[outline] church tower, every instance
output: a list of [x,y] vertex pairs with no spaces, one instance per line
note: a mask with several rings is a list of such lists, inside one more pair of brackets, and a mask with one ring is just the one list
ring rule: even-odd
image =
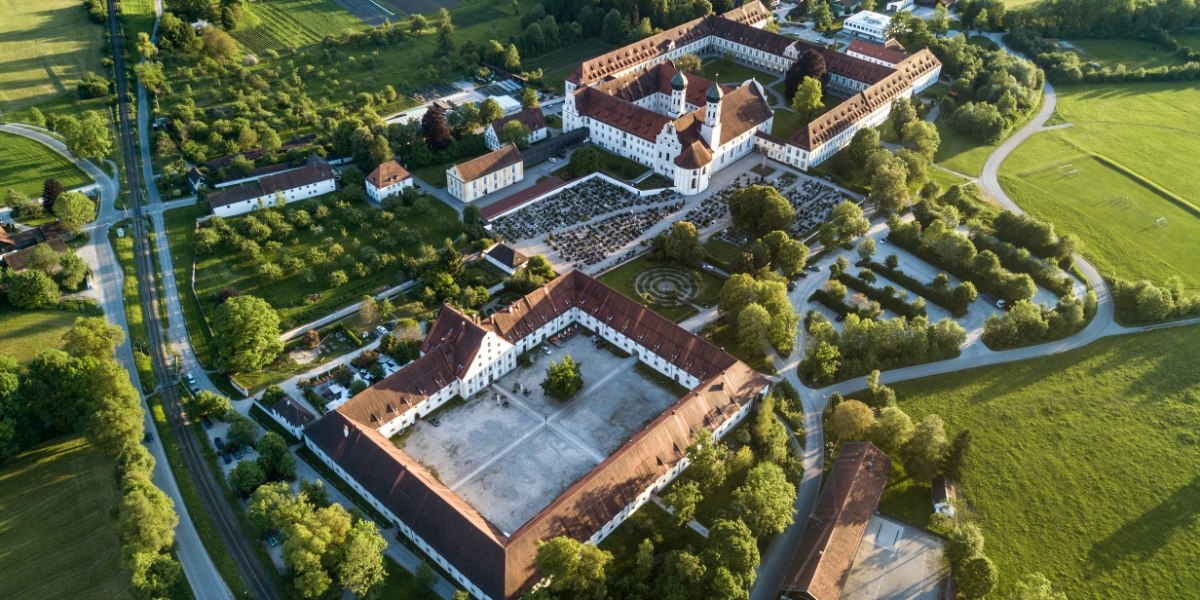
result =
[[723,93],[718,84],[714,83],[708,91],[706,95],[706,107],[704,123],[701,132],[704,138],[708,143],[710,148],[716,149],[720,141],[720,124],[721,102],[723,97]]
[[687,79],[681,70],[677,72],[671,81],[672,94],[671,95],[670,116],[677,118],[681,117],[686,111],[686,97]]

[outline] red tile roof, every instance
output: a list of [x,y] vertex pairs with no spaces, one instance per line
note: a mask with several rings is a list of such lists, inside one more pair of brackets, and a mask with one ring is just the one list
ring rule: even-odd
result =
[[804,594],[817,600],[835,600],[839,598],[871,515],[875,512],[888,479],[891,459],[871,443],[848,443],[843,446],[825,482],[800,544],[789,566],[780,591]]
[[715,23],[729,21],[746,24],[758,23],[770,18],[770,12],[756,0],[720,15],[710,15],[693,20],[584,62],[566,79],[574,84],[595,82],[658,57],[674,48],[685,45],[710,35]]
[[541,195],[549,192],[563,185],[565,181],[556,176],[551,176],[546,179],[536,183],[532,186],[492,203],[480,210],[482,218],[490,220],[503,213],[521,206]]
[[500,147],[496,150],[451,167],[456,170],[462,182],[469,182],[519,163],[523,162],[523,158],[519,150],[515,145],[510,143]]
[[15,272],[23,271],[27,266],[35,251],[42,246],[47,246],[57,253],[62,254],[68,252],[68,248],[59,237],[54,237],[42,242],[4,255],[3,259],[8,268]]
[[531,133],[547,127],[546,121],[541,108],[528,108],[497,119],[490,123],[498,136],[503,130],[504,125],[511,121],[517,121],[522,123]]
[[335,179],[336,174],[325,160],[314,156],[306,165],[300,168],[267,175],[255,181],[222,189],[207,195],[206,200],[212,209],[243,201],[326,181]]
[[903,60],[887,77],[865,90],[851,97],[798,130],[788,141],[793,145],[810,150],[832,139],[867,115],[884,106],[889,105],[908,91],[916,80],[928,74],[941,65],[940,61],[926,48]]
[[382,189],[388,187],[411,177],[411,174],[395,160],[390,160],[381,164],[377,167],[367,176],[366,181],[377,189]]
[[[769,380],[725,352],[581,272],[574,270],[515,302],[509,308],[478,322],[452,309],[444,308],[425,339],[426,355],[306,428],[305,434],[323,452],[488,595],[494,598],[513,598],[540,578],[533,562],[537,542],[562,534],[586,540],[681,459],[699,428],[714,429],[761,393]],[[383,424],[369,417],[390,399],[401,400],[400,389],[412,389],[410,381],[452,376],[453,363],[468,364],[475,351],[463,346],[477,346],[486,330],[514,342],[575,306],[647,347],[703,381],[524,525],[507,537],[484,519],[480,513],[375,430]]]
[[869,42],[858,39],[853,39],[848,47],[847,52],[853,52],[885,61],[894,65],[902,61],[908,56],[902,47],[898,48],[890,47],[886,45]]

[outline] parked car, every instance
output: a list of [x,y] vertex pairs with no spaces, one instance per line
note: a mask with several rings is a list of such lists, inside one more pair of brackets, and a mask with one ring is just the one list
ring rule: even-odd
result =
[[193,395],[198,395],[200,392],[200,388],[197,386],[193,385],[190,390]]
[[224,463],[224,464],[228,465],[232,463],[232,459],[229,453],[225,452],[223,452],[222,454],[221,452],[221,457]]
[[189,384],[195,385],[195,379],[193,375],[189,372],[185,373],[185,377]]
[[239,447],[240,448],[236,448],[233,452],[235,458],[240,460],[243,456],[244,454],[243,450]]
[[843,322],[846,318],[846,313],[839,313],[836,318],[835,320],[838,322]]
[[551,163],[555,163],[559,160],[555,157],[551,157],[547,160]]
[[266,541],[269,546],[273,548],[277,546],[279,542],[277,538],[273,535],[267,537]]
[[378,326],[377,325],[376,330],[380,335],[388,334],[388,329],[383,326]]
[[211,420],[207,417],[202,417],[201,419],[201,423],[205,430],[206,429],[211,429],[212,425],[212,424]]
[[816,272],[820,272],[821,270],[820,266],[814,265],[809,265],[804,268],[809,271]]
[[995,301],[995,306],[1000,309],[1005,309],[1006,305],[1006,301],[1003,299],[999,299]]
[[215,446],[218,450],[225,448],[225,444],[221,437],[215,437],[213,441]]
[[152,432],[150,431],[146,431],[144,436],[144,440],[142,440],[146,443],[149,443],[154,441],[154,436]]

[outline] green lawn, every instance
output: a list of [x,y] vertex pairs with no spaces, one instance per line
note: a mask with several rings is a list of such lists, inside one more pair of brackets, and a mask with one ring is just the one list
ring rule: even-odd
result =
[[10,356],[23,363],[45,350],[63,348],[62,337],[78,317],[83,316],[79,313],[55,310],[16,310],[6,307],[0,309],[0,356]]
[[1042,572],[1071,598],[1186,598],[1200,589],[1200,571],[1189,567],[1200,560],[1200,434],[1200,365],[1194,358],[1200,351],[1200,327],[1190,327],[1102,339],[1080,350],[1018,363],[992,366],[899,384],[896,389],[901,405],[915,420],[933,412],[944,417],[950,435],[969,427],[975,440],[963,481],[967,500],[987,537],[986,551],[1001,570],[1001,597],[1011,597],[1013,582],[1027,572]]
[[0,540],[0,598],[123,598],[132,596],[128,571],[122,568],[120,560],[120,543],[114,509],[119,500],[119,490],[113,477],[114,463],[80,437],[69,437],[56,440],[17,456],[5,463],[0,474]]
[[[148,345],[148,333],[140,300],[139,281],[137,277],[131,223],[128,219],[118,223],[110,229],[109,240],[117,257],[123,276],[123,293],[125,314],[128,327],[126,333],[133,348],[137,368],[144,393],[149,393],[157,387],[157,381],[149,356],[146,352]],[[124,237],[118,237],[117,229],[123,229],[125,233]]]
[[771,134],[777,137],[787,139],[799,129],[808,123],[798,114],[788,109],[777,109],[774,113],[774,118],[772,126]]
[[155,19],[154,0],[121,0],[121,14],[124,19],[126,33],[125,38],[130,42],[130,48],[135,48],[139,33],[144,32],[148,34],[152,32]]
[[613,45],[599,38],[588,38],[566,47],[560,48],[523,61],[522,69],[526,70],[543,69],[543,83],[552,86],[558,93],[562,93],[565,88],[562,81],[583,61],[605,53],[613,49]]
[[961,135],[949,128],[944,119],[938,119],[935,123],[941,138],[941,142],[934,161],[945,167],[963,174],[975,177],[980,176],[986,159],[996,148],[999,144],[983,144],[974,139]]
[[[1106,86],[1071,86],[1060,89],[1058,112],[1071,127],[1037,134],[1022,146],[1002,165],[1001,180],[1007,192],[1028,211],[1055,224],[1060,232],[1077,234],[1084,242],[1084,252],[1107,275],[1163,281],[1174,274],[1182,277],[1189,288],[1200,288],[1200,257],[1194,241],[1200,236],[1200,217],[1167,197],[1174,196],[1194,204],[1200,196],[1200,183],[1194,175],[1200,168],[1200,89],[1183,84],[1143,84],[1126,88]],[[1067,178],[1055,168],[1069,164],[1080,174]],[[1126,173],[1092,157],[1096,153],[1124,167]],[[1153,226],[1160,216],[1168,219],[1165,228]],[[1159,185],[1166,194],[1153,189]]]
[[[644,305],[675,322],[680,322],[699,312],[692,304],[705,307],[714,305],[718,300],[720,289],[724,282],[722,278],[701,269],[692,269],[682,268],[672,263],[656,262],[647,255],[643,255],[601,275],[599,280]],[[638,275],[645,271],[659,268],[677,271],[691,275],[699,285],[699,289],[689,302],[681,306],[660,306],[641,297],[635,290],[634,284]]]
[[722,58],[704,63],[700,76],[711,81],[726,84],[740,84],[749,79],[755,79],[764,86],[776,80],[779,76],[744,65],[734,61]]
[[733,272],[733,268],[744,252],[742,248],[721,239],[717,239],[715,236],[709,238],[704,244],[708,260],[727,272]]
[[91,179],[80,169],[64,157],[38,142],[18,135],[0,132],[0,194],[10,188],[30,197],[41,197],[44,179],[57,178],[66,190],[92,183]]
[[12,1],[0,3],[0,63],[0,112],[8,112],[43,102],[59,96],[75,96],[77,83],[86,71],[102,72],[100,50],[104,40],[104,29],[99,25],[91,23],[79,0],[41,0],[34,1]]
[[400,600],[439,600],[439,595],[430,589],[419,584],[415,576],[390,558],[385,556],[385,568],[387,575],[384,580],[375,586],[372,590],[373,597]]
[[1164,66],[1172,66],[1184,64],[1184,60],[1176,56],[1164,46],[1152,42],[1125,38],[1110,38],[1108,39],[1074,39],[1069,42],[1081,51],[1077,52],[1082,63],[1097,62],[1104,66],[1115,67],[1123,63],[1129,71],[1141,68],[1149,69]]
[[[216,293],[223,288],[231,285],[243,293],[264,298],[277,310],[286,329],[319,317],[358,300],[366,293],[377,293],[398,283],[399,266],[395,264],[365,277],[351,276],[349,282],[337,288],[329,288],[323,269],[318,269],[317,281],[306,283],[300,273],[291,274],[276,282],[269,282],[255,271],[260,261],[249,261],[239,255],[222,248],[214,253],[197,257],[196,290],[205,312],[209,313],[216,308]],[[368,245],[396,256],[415,252],[419,243],[389,247],[372,216],[378,209],[362,204],[352,206],[368,215],[358,227],[346,225],[344,236],[341,227],[327,227],[320,233],[305,231],[274,254],[265,251],[261,260],[280,259],[285,255],[301,256],[311,247],[327,248],[333,243],[342,244],[347,254],[358,254],[356,249]],[[454,210],[436,199],[425,197],[426,214],[412,214],[405,223],[421,242],[440,247],[444,239],[458,237],[459,223]],[[169,237],[177,265],[186,265],[188,256],[192,254],[192,241],[185,232],[189,226],[182,214],[178,219],[170,218]],[[333,203],[328,197],[289,204],[287,210],[305,209],[313,212],[321,202]],[[235,228],[247,217],[242,216],[226,220]],[[340,209],[334,209],[331,218],[339,214]],[[186,272],[180,282],[189,281]]]

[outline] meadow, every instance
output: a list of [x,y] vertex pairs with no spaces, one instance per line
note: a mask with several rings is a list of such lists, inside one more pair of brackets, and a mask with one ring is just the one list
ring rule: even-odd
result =
[[1078,49],[1077,53],[1083,63],[1094,62],[1113,67],[1122,64],[1131,71],[1140,68],[1152,69],[1157,67],[1182,65],[1185,61],[1159,44],[1147,41],[1123,38],[1108,38],[1104,39],[1074,39],[1069,42]]
[[119,491],[113,476],[114,464],[82,437],[64,437],[19,455],[4,463],[0,478],[0,554],[0,598],[107,598],[132,597],[128,573],[120,563],[120,541],[113,509],[118,501]]
[[[1167,84],[1141,84],[1118,87],[1093,85],[1065,86],[1059,89],[1058,118],[1072,126],[1037,134],[1014,152],[1001,168],[1001,183],[1014,200],[1032,213],[1055,224],[1059,232],[1076,234],[1084,241],[1084,254],[1094,261],[1106,275],[1133,278],[1147,278],[1160,283],[1177,274],[1189,288],[1200,288],[1200,256],[1194,243],[1200,233],[1200,210],[1193,201],[1200,196],[1200,182],[1194,175],[1200,168],[1200,90],[1188,83]],[[1155,227],[1158,218],[1166,218],[1166,227]],[[1063,176],[1073,168],[1079,170],[1076,176]]]
[[0,21],[3,25],[3,33],[0,37],[0,112],[14,111],[67,94],[75,95],[78,81],[86,71],[101,72],[100,49],[103,42],[103,28],[89,21],[78,0],[40,0],[36,2],[0,2]]
[[956,132],[949,127],[944,119],[938,119],[935,123],[941,139],[941,143],[935,156],[935,162],[953,171],[976,178],[982,174],[983,167],[989,155],[997,148],[999,144],[985,144]]
[[17,310],[6,307],[0,309],[0,356],[9,356],[14,358],[20,363],[25,363],[44,350],[59,349],[63,347],[62,337],[71,327],[81,313],[55,310]]
[[[944,417],[950,436],[967,427],[974,440],[963,481],[968,510],[979,523],[987,540],[985,551],[1001,569],[1000,597],[1011,597],[1013,582],[1025,573],[1042,572],[1071,598],[1190,598],[1200,586],[1200,572],[1188,567],[1200,558],[1200,454],[1195,451],[1200,440],[1200,364],[1193,359],[1200,350],[1200,328],[1194,326],[1103,339],[1071,352],[896,384],[900,406],[916,420],[933,413]],[[886,512],[897,502],[896,489],[888,489],[882,508]]]
[[0,195],[10,188],[30,197],[41,197],[44,179],[57,178],[66,190],[92,183],[91,179],[80,169],[61,155],[38,142],[18,135],[0,132]]

